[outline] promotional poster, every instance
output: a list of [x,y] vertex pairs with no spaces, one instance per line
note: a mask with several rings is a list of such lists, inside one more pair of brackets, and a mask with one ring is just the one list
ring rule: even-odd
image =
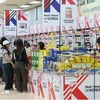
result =
[[60,0],[62,1],[61,4],[61,24],[62,28],[64,26],[66,26],[66,29],[69,30],[72,28],[75,29],[77,28],[76,23],[77,25],[77,19],[76,21],[78,14],[77,1],[78,0]]
[[44,25],[46,25],[50,26],[48,25],[53,26],[58,26],[59,24],[59,19],[60,21],[59,17],[60,9],[60,5],[59,0],[42,0],[43,10],[43,21]]
[[16,35],[17,31],[17,11],[11,11],[8,10],[4,11],[4,35],[9,35],[16,36],[17,34]]

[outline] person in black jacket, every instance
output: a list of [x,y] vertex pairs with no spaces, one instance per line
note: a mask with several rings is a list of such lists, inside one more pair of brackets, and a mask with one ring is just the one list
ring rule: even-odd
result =
[[18,92],[27,92],[27,87],[26,72],[26,68],[28,65],[29,64],[27,56],[26,51],[23,45],[23,41],[21,39],[17,39],[19,40],[16,40],[16,48],[13,52],[13,59],[12,59],[15,64],[15,68],[16,82],[16,87]]

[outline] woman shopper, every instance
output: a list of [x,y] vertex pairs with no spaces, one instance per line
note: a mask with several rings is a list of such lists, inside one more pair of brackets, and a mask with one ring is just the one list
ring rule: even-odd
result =
[[13,90],[13,71],[14,65],[11,59],[11,54],[9,50],[10,44],[11,43],[7,40],[6,39],[3,43],[3,64],[5,76],[5,92],[3,93],[9,94],[9,90]]
[[46,45],[42,42],[39,42],[38,45],[38,50],[44,50],[45,46]]
[[16,40],[16,48],[13,52],[13,61],[15,64],[15,68],[16,82],[17,91],[20,92],[27,92],[27,87],[26,72],[26,68],[28,65],[28,60],[25,48],[24,49],[23,41],[21,39],[17,39],[19,40]]
[[[1,53],[2,51],[1,55],[4,56],[2,55],[3,51],[2,53],[3,46],[3,42],[8,39],[4,38],[6,37],[2,37],[0,41],[1,47]],[[2,81],[5,82],[5,74],[3,64],[1,68],[2,68]]]

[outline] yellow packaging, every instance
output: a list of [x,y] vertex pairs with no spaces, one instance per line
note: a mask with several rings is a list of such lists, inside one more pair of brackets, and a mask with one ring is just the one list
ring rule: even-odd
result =
[[65,68],[65,64],[64,63],[60,63],[59,70],[64,70]]
[[66,63],[65,65],[65,69],[69,69],[69,67]]
[[90,63],[91,59],[89,56],[87,59],[87,63]]
[[87,63],[87,60],[86,59],[82,59],[82,63]]
[[80,59],[76,59],[76,63],[81,63],[83,61]]
[[43,59],[39,59],[39,67],[43,67]]
[[100,63],[95,63],[95,67],[97,68],[100,68]]
[[93,58],[91,58],[91,63],[94,63],[95,61],[95,59]]

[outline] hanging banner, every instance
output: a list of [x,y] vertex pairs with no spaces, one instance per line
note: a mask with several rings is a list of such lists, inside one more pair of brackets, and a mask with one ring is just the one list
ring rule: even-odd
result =
[[59,24],[59,22],[60,18],[59,20],[60,7],[59,0],[42,0],[43,10],[43,22],[46,26],[50,25],[51,26],[58,26]]
[[17,14],[18,15],[17,20],[17,35],[28,35],[29,34],[29,30],[28,19],[29,16],[28,11],[18,11]]
[[61,4],[61,26],[66,26],[67,31],[68,30],[73,29],[77,29],[77,24],[76,26],[77,22],[78,11],[77,4],[77,0],[60,0],[62,1]]
[[4,35],[11,35],[16,36],[16,32],[17,28],[16,29],[17,23],[17,11],[12,11],[6,10],[8,11],[4,11]]
[[1,17],[0,19],[0,37],[4,36],[3,35],[3,21]]
[[95,2],[83,5],[79,7],[78,12],[79,10],[79,15],[82,16],[90,15],[100,13],[100,1],[96,2]]

